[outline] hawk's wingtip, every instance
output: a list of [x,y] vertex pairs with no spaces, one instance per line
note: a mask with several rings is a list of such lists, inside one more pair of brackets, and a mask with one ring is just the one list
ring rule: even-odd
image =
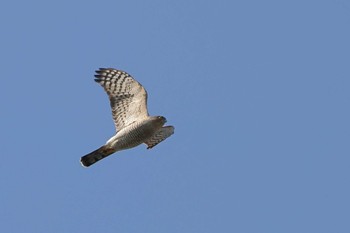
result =
[[[95,70],[95,71],[97,74],[101,74],[104,70],[103,68],[99,68],[99,70]],[[95,76],[96,76],[96,75],[95,74]]]

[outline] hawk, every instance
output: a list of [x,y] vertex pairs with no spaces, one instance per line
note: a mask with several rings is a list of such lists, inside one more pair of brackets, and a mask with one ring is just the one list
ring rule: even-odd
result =
[[101,85],[108,94],[112,110],[112,114],[117,133],[112,137],[102,146],[98,149],[82,157],[80,161],[83,166],[87,167],[108,156],[118,151],[135,147],[143,143],[147,144],[147,149],[150,149],[170,136],[174,133],[174,126],[163,126],[166,122],[166,118],[162,116],[149,116],[147,108],[147,93],[143,86],[139,83],[130,75],[123,71],[110,68],[101,68],[96,71],[95,81]]

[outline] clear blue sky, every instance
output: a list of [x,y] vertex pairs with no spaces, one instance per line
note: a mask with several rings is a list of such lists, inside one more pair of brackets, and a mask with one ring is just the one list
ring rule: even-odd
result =
[[[63,1],[4,1],[0,4],[1,50],[0,56],[1,68],[0,104],[1,108],[0,135],[1,156],[0,171],[0,232],[25,233],[97,232],[151,233],[210,233],[214,232],[271,233],[350,232],[350,7],[347,0],[247,1],[135,1]],[[127,71],[145,86],[149,94],[149,112],[154,115],[164,115],[175,128],[175,135],[148,151],[144,145],[114,155],[87,169],[79,164],[80,157],[104,144],[115,133],[108,98],[101,87],[93,81],[94,70],[100,67],[113,67]]]

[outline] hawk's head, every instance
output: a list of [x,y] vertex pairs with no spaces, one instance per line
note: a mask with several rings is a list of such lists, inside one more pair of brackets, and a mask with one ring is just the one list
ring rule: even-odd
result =
[[154,119],[151,119],[161,126],[163,126],[167,121],[165,117],[161,116],[160,116],[151,117]]

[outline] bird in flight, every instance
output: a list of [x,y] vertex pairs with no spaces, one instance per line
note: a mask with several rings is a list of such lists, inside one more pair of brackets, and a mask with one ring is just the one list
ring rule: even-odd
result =
[[98,83],[103,87],[109,97],[114,122],[116,129],[116,134],[112,137],[102,146],[98,149],[80,158],[81,163],[84,167],[88,167],[100,160],[118,151],[132,148],[144,143],[147,145],[147,149],[150,149],[170,136],[174,133],[174,126],[163,126],[166,122],[166,118],[162,116],[149,116],[147,108],[147,93],[143,86],[139,83],[130,75],[123,71],[110,68],[101,68],[96,71],[95,80]]

